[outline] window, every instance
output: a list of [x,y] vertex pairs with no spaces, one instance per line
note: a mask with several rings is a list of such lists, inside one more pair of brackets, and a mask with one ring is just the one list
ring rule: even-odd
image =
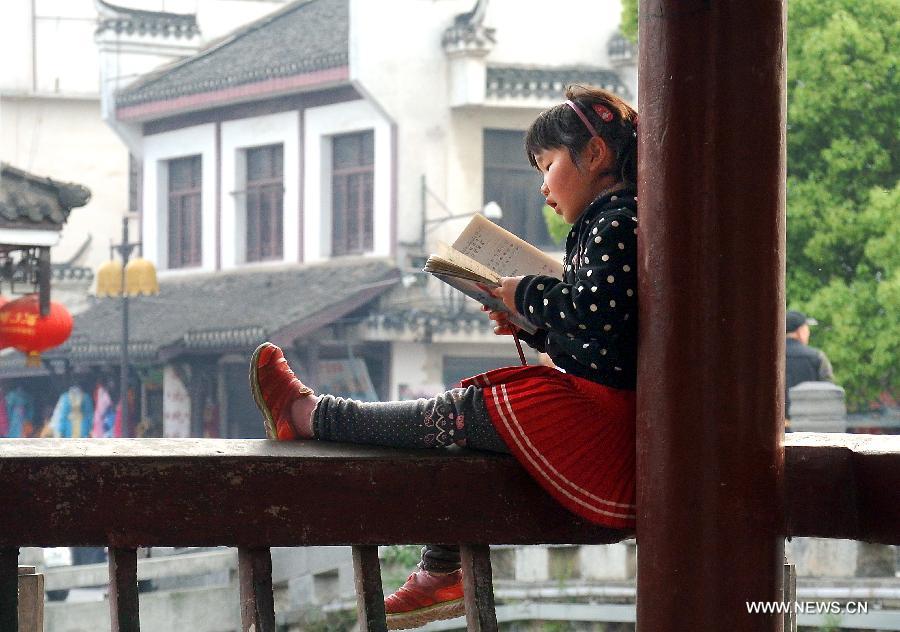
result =
[[201,156],[193,156],[174,160],[168,161],[168,268],[180,268],[196,266],[201,265]]
[[284,196],[283,177],[283,146],[279,144],[246,150],[247,183],[246,188],[246,262],[283,259],[283,200]]
[[543,215],[544,198],[539,193],[541,178],[528,162],[524,150],[524,132],[485,129],[483,141],[484,161],[484,203],[493,201],[500,205],[504,216],[497,223],[535,246],[547,248],[557,248],[550,238]]
[[332,254],[336,256],[352,254],[360,254],[373,249],[374,235],[373,225],[374,185],[374,131],[335,136],[332,140]]

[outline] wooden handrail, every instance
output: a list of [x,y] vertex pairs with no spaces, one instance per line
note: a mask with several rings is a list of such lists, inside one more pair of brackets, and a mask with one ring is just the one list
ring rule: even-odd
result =
[[445,536],[450,525],[459,541],[475,544],[602,543],[618,541],[631,534],[593,525],[564,510],[529,477],[511,457],[460,450],[409,451],[309,442],[279,443],[263,440],[168,439],[119,440],[107,439],[0,439],[0,506],[17,509],[0,515],[0,546],[230,546],[249,547],[414,543]]
[[[558,506],[510,457],[463,450],[410,451],[311,442],[279,443],[262,440],[171,439],[120,440],[0,439],[0,507],[16,509],[0,512],[0,546],[225,546],[248,547],[420,543],[452,527],[459,541],[477,544],[606,543],[618,541],[631,534],[591,525]],[[853,539],[900,545],[900,436],[795,433],[785,436],[786,535]]]
[[[587,523],[562,508],[531,479],[511,457],[463,450],[410,451],[310,442],[280,443],[261,440],[148,439],[142,440],[64,440],[0,439],[0,540],[0,612],[15,604],[15,550],[21,546],[110,546],[110,604],[114,631],[139,630],[135,549],[139,546],[238,546],[243,629],[275,630],[269,546],[354,545],[361,631],[384,630],[376,544],[423,543],[452,534],[462,544],[469,630],[497,630],[492,598],[488,544],[612,543],[633,535]],[[845,538],[900,545],[900,436],[882,436],[794,433],[785,439],[786,535]],[[0,632],[15,631],[11,616],[0,616]]]
[[785,471],[786,516],[785,535],[846,539],[886,544],[900,544],[900,435],[874,435],[823,433],[793,433],[786,436]]

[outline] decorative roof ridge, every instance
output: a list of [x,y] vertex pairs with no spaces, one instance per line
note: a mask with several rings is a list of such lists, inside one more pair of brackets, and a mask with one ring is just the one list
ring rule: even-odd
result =
[[[243,25],[224,35],[211,41],[204,47],[192,55],[175,61],[147,74],[131,83],[120,91],[117,100],[118,104],[129,104],[127,93],[147,88],[170,73],[182,67],[195,63],[228,46],[290,13],[322,0],[296,0],[247,24]],[[105,0],[96,0],[100,3]]]
[[200,34],[196,19],[196,14],[185,14],[161,11],[152,11],[115,5],[105,0],[95,0],[95,7],[100,17],[95,34],[99,34],[110,29],[117,33],[137,31],[142,34],[147,31],[151,35],[158,35],[190,38]]
[[91,193],[88,188],[76,183],[69,183],[55,180],[49,177],[39,176],[13,166],[5,162],[0,162],[0,170],[6,177],[10,177],[24,181],[31,185],[40,187],[55,193],[60,206],[67,211],[73,208],[85,206],[90,201]]
[[105,0],[95,0],[95,5],[98,11],[112,17],[135,15],[136,16],[141,16],[167,18],[184,18],[188,19],[195,18],[195,14],[189,13],[178,13],[162,11],[153,11],[144,9],[140,9],[113,4]]
[[484,26],[484,20],[487,8],[488,0],[476,0],[475,6],[469,11],[455,16],[454,21],[444,32],[442,36],[442,47],[447,53],[460,52],[465,52],[485,54],[491,49],[496,42],[496,29]]

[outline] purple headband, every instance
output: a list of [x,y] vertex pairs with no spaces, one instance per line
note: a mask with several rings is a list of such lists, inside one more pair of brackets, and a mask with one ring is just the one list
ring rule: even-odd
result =
[[[594,126],[590,122],[583,111],[571,100],[566,100],[565,103],[574,111],[584,124],[593,137],[600,137]],[[596,114],[605,122],[610,122],[614,119],[612,112],[602,104],[595,104],[592,107]]]

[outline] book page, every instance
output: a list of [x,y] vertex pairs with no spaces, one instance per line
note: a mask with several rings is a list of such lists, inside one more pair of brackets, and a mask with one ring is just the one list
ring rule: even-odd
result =
[[434,271],[433,275],[445,283],[453,287],[492,310],[506,312],[509,316],[509,322],[531,334],[536,332],[537,328],[521,315],[510,311],[500,299],[493,296],[485,290],[483,285],[474,281],[451,274],[442,274]]
[[[472,272],[477,276],[489,281],[492,285],[499,285],[499,275],[489,267],[481,263],[467,255],[445,244],[440,244],[440,254],[437,260],[441,260],[453,266]],[[433,258],[429,257],[429,261]]]
[[480,215],[475,215],[453,245],[454,249],[501,276],[516,276],[530,274],[543,274],[562,279],[563,269],[562,263]]

